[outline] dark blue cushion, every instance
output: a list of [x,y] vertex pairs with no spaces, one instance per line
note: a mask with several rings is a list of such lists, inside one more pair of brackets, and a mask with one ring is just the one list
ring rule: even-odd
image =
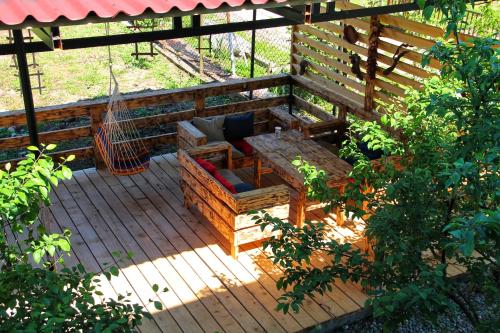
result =
[[346,157],[348,158],[343,158],[343,160],[350,164],[352,167],[356,162],[357,160],[351,157]]
[[380,158],[383,154],[383,151],[379,149],[377,150],[373,150],[369,149],[367,143],[363,142],[362,141],[359,145],[359,147],[362,153],[370,160],[376,159]]
[[[368,148],[367,143],[363,142],[359,142],[361,143],[358,143],[358,147],[363,154],[370,160],[378,159],[378,158],[382,157],[383,153],[383,151],[379,149],[377,150],[372,150]],[[343,159],[351,165],[354,165],[357,161],[357,160],[351,157],[348,157]]]
[[255,189],[253,185],[246,183],[238,183],[240,184],[235,184],[234,187],[237,193],[245,192],[250,191]]
[[254,126],[253,128],[254,120],[254,116],[253,112],[248,112],[248,113],[230,116],[226,116],[224,122],[224,136],[227,141],[231,141],[240,140],[246,137],[253,136],[254,132]]

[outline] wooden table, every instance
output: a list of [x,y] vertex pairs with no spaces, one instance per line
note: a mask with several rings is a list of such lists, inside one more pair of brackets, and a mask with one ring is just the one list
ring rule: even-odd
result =
[[[347,182],[348,175],[352,168],[351,165],[314,141],[309,139],[304,139],[303,134],[295,129],[290,131],[282,132],[280,140],[276,138],[274,133],[249,137],[245,139],[254,149],[255,153],[254,173],[255,183],[256,187],[260,187],[260,180],[262,173],[262,164],[269,166],[271,170],[279,176],[293,188],[297,193],[296,204],[294,205],[296,209],[296,222],[298,226],[303,226],[307,202],[307,188],[304,184],[304,177],[291,162],[299,156],[305,161],[319,169],[324,170],[329,178],[328,185],[333,188],[338,188],[341,192]],[[344,220],[343,214],[339,207],[336,212],[337,214],[337,223],[342,224]]]

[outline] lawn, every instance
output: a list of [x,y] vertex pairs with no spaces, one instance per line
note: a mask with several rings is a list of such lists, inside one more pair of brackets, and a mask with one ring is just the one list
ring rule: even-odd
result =
[[[36,107],[54,105],[85,99],[94,98],[108,94],[109,82],[108,52],[106,47],[55,52],[37,53],[36,58],[43,73],[42,80],[43,90],[41,94],[34,90],[34,99]],[[150,89],[171,88],[196,85],[200,82],[181,71],[177,67],[160,56],[136,60],[131,54],[134,50],[134,44],[113,46],[111,50],[114,72],[120,84],[120,91],[125,92],[138,91]],[[0,59],[0,70],[3,74],[0,78],[0,110],[22,109],[23,105],[20,94],[16,68],[12,67],[13,63],[12,57],[3,55]],[[105,34],[105,28],[103,24],[95,24],[71,27],[62,27],[62,36],[66,38],[99,35]],[[128,32],[126,27],[121,23],[112,23],[110,29],[112,34]],[[149,48],[149,44],[141,44],[141,50],[145,51]],[[36,78],[32,77],[32,85],[36,86]]]

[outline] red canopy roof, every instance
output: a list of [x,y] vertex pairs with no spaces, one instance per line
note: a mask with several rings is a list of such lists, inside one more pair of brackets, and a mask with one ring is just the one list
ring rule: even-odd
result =
[[284,2],[287,0],[0,0],[0,25],[19,25],[25,22],[27,19],[34,20],[39,23],[50,25],[52,23],[61,18],[73,21],[81,21],[91,15],[95,15],[100,18],[107,19],[113,18],[120,14],[131,16],[138,16],[149,10],[156,14],[164,14],[176,9],[183,11],[191,11],[199,7],[209,9],[215,9],[225,4],[234,7],[240,6],[246,3],[251,3],[255,5],[261,5],[270,2]]

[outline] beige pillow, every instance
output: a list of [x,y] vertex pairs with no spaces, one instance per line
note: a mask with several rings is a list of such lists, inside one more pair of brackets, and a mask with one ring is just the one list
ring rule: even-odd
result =
[[223,128],[225,116],[215,116],[207,118],[193,117],[193,125],[196,127],[207,136],[208,142],[219,141],[223,141],[225,140],[223,132]]

